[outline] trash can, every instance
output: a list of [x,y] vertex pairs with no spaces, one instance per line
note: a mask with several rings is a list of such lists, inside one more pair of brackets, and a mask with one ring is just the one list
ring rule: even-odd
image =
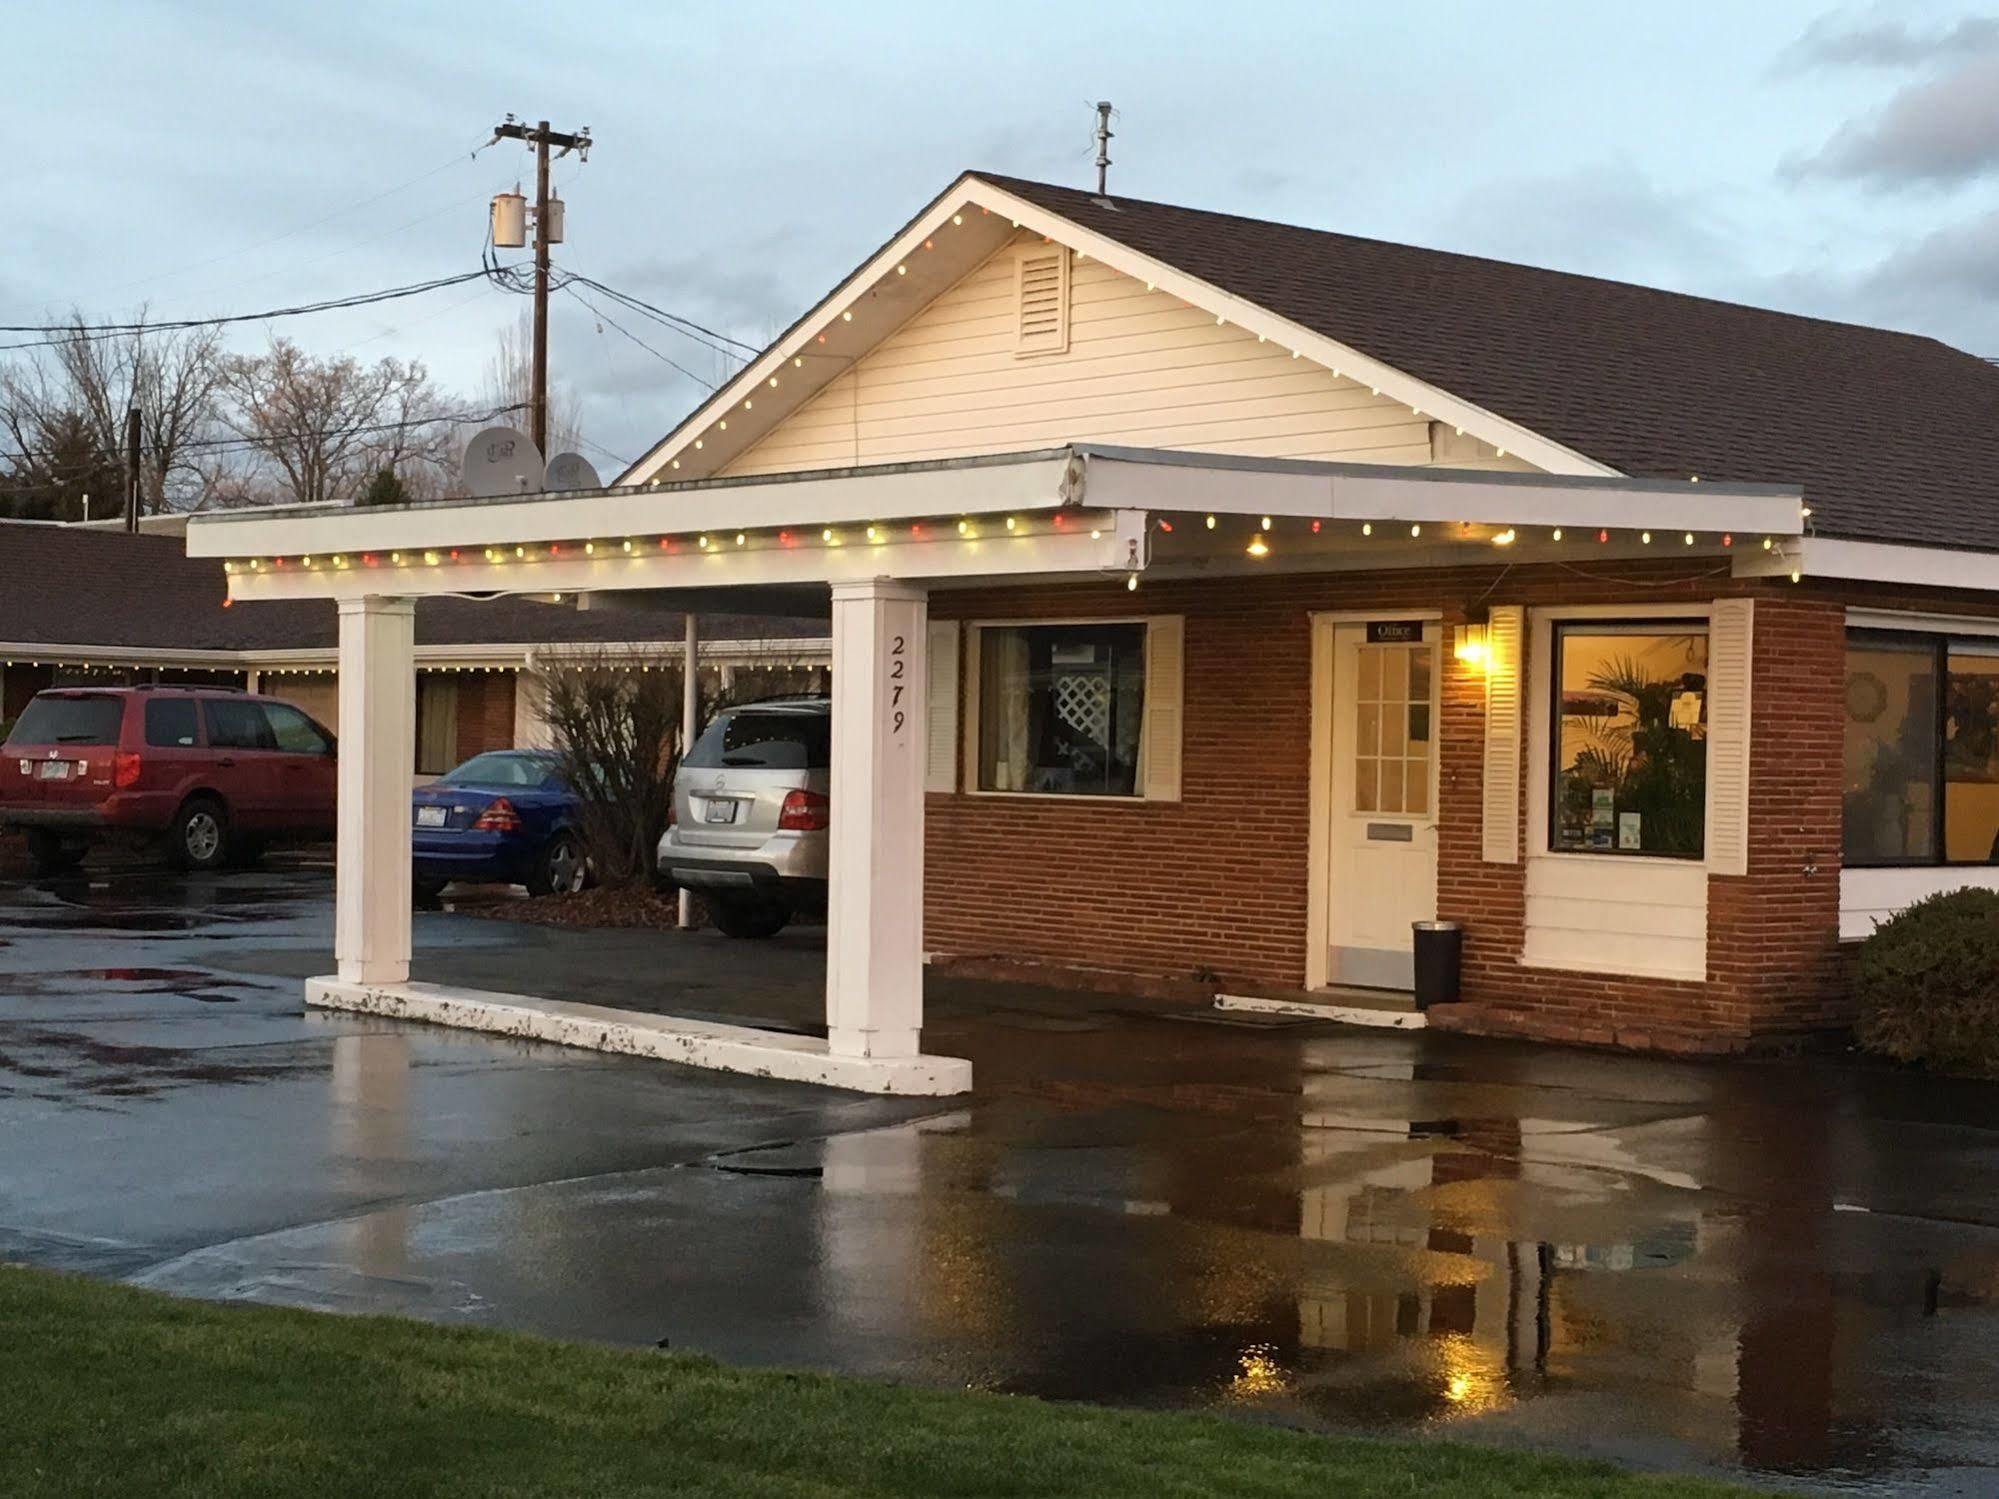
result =
[[1414,957],[1414,999],[1417,1010],[1423,1011],[1434,1005],[1453,1003],[1459,1000],[1463,936],[1461,924],[1451,921],[1419,921],[1413,923]]

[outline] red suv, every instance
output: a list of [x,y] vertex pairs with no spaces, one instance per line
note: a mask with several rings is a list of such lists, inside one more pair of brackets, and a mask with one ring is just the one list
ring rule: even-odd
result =
[[37,874],[72,868],[99,837],[136,834],[163,837],[168,856],[185,869],[212,869],[227,861],[251,859],[268,841],[330,836],[334,826],[337,745],[329,732],[289,703],[224,688],[54,688],[33,698],[0,747],[0,827],[24,828]]

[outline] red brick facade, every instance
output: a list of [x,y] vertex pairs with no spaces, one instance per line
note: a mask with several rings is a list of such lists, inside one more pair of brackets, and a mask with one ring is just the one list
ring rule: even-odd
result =
[[[1466,925],[1465,1004],[1434,1018],[1459,1027],[1646,1048],[1721,1049],[1844,1020],[1837,973],[1845,598],[1783,583],[1738,582],[1713,565],[1665,562],[1573,568],[1519,567],[1150,584],[1134,596],[1115,583],[933,596],[933,618],[1024,619],[1182,614],[1186,619],[1182,799],[1122,804],[932,794],[928,799],[926,945],[950,956],[1036,962],[1179,987],[1298,989],[1306,978],[1312,612],[1437,609],[1452,623],[1473,606],[1627,605],[1640,618],[1651,607],[1746,594],[1755,596],[1748,875],[1707,879],[1707,979],[1683,982],[1526,968],[1519,963],[1526,931],[1526,863],[1485,863],[1482,844],[1485,678],[1444,652],[1439,747],[1438,912]],[[1526,778],[1546,772],[1522,755],[1522,847],[1525,852]]]
[[456,730],[456,757],[460,762],[486,750],[514,748],[516,673],[512,671],[496,672],[468,672],[457,677]]

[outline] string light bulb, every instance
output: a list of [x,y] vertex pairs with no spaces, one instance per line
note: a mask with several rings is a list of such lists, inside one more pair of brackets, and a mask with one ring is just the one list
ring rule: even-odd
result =
[[736,536],[736,544],[739,548],[746,546],[747,538],[746,533],[742,532],[738,532]]
[[1551,539],[1556,542],[1562,541],[1563,537],[1563,528],[1559,527],[1555,527],[1552,531],[1552,535]]
[[1127,591],[1135,592],[1138,587],[1138,574],[1134,571],[1128,575],[1126,583]]
[[1271,529],[1272,525],[1272,518],[1266,515],[1261,518],[1261,529],[1267,531]]
[[1420,523],[1412,523],[1410,530],[1410,534],[1412,538],[1419,537],[1422,529]]
[[1205,524],[1206,528],[1212,530],[1216,528],[1216,517],[1212,514],[1205,516]]
[[1690,546],[1694,544],[1695,540],[1694,532],[1686,532],[1683,538],[1684,544]]
[[1649,545],[1652,540],[1652,533],[1648,530],[1641,532],[1641,543]]
[[1365,537],[1371,537],[1373,533],[1372,522],[1363,522],[1361,529],[1361,534]]
[[1016,519],[1011,516],[1007,516],[1005,523],[1006,529],[1011,532],[1016,530]]

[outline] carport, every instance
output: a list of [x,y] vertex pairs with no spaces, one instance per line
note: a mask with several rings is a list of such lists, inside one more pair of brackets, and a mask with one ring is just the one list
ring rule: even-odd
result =
[[[308,1001],[875,1092],[949,1094],[970,1088],[970,1064],[921,1052],[925,790],[941,753],[947,779],[956,741],[931,735],[932,692],[956,714],[957,655],[931,652],[930,592],[1110,579],[1135,592],[1151,579],[1463,566],[1468,560],[1557,554],[1564,527],[1592,530],[1594,557],[1649,556],[1653,532],[1631,530],[1633,516],[1719,557],[1725,533],[1796,536],[1796,497],[1713,485],[1232,458],[1096,447],[778,476],[391,507],[314,507],[196,517],[187,531],[190,555],[224,559],[234,603],[331,596],[339,608],[341,758],[334,974],[307,982]],[[742,612],[778,591],[830,590],[833,646],[833,776],[825,1040],[411,982],[409,772],[414,734],[412,600],[428,593],[473,597],[644,591],[662,606]]]

